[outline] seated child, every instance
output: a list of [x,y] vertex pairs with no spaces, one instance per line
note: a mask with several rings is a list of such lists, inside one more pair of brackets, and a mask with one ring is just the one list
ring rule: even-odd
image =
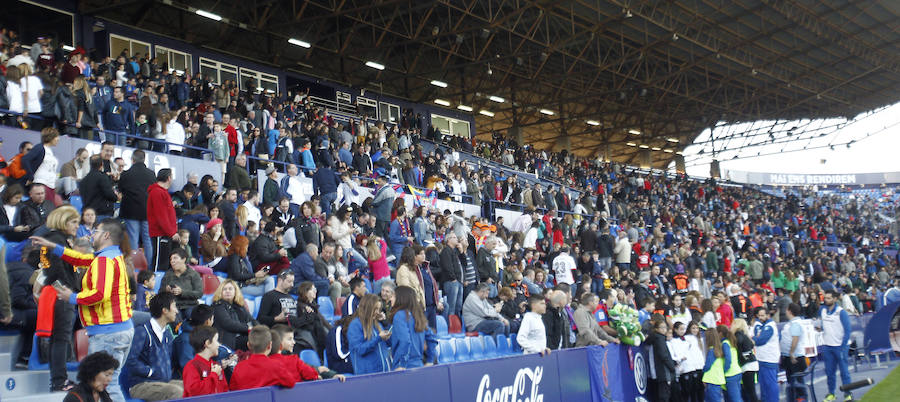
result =
[[218,331],[210,326],[200,326],[193,329],[190,335],[190,342],[194,350],[198,351],[195,357],[186,364],[183,369],[183,378],[184,390],[183,397],[188,397],[228,392],[229,388],[222,366],[212,360],[217,356],[219,351]]
[[277,361],[268,358],[268,356],[272,349],[272,335],[268,326],[258,325],[251,329],[248,338],[248,346],[252,355],[246,359],[239,362],[235,367],[231,377],[230,390],[237,390],[250,389],[275,385],[292,388],[296,382],[293,375],[284,370],[284,366]]

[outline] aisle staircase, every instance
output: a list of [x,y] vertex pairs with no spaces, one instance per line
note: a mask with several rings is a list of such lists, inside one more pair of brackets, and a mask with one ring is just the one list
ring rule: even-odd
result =
[[[48,370],[20,370],[14,369],[15,359],[21,348],[21,338],[17,332],[1,331],[0,336],[0,381],[2,381],[2,388],[0,388],[0,400],[5,402],[10,401],[58,402],[63,400],[65,396],[64,392],[49,393],[50,374]],[[75,372],[69,372],[70,379],[75,380]]]

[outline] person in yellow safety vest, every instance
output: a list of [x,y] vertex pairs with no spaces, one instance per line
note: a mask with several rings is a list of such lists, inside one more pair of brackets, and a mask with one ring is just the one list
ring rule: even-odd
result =
[[742,401],[741,389],[742,370],[738,361],[738,357],[737,342],[732,332],[725,325],[719,325],[716,329],[719,334],[722,341],[723,354],[730,355],[730,360],[732,364],[724,369],[725,386],[726,401]]
[[705,389],[704,396],[704,401],[709,402],[721,402],[723,399],[722,388],[725,384],[725,370],[731,368],[732,362],[730,351],[724,350],[725,344],[723,344],[717,330],[710,329],[706,331],[706,342],[707,348],[706,361],[703,368],[702,380]]

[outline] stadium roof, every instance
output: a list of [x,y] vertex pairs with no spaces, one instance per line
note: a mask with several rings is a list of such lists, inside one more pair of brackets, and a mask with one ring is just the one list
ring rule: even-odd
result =
[[[671,1],[607,0],[269,0],[218,1],[208,0],[121,1],[111,4],[106,0],[81,0],[82,12],[287,69],[420,102],[432,102],[437,98],[472,107],[479,135],[518,126],[526,142],[541,147],[561,146],[566,140],[577,154],[608,154],[615,160],[630,161],[653,148],[654,167],[666,166],[674,154],[665,152],[682,150],[705,128],[724,122],[853,116],[900,100],[900,2],[893,0],[687,0]],[[217,22],[196,13],[198,9],[223,17]],[[310,49],[287,42],[290,37],[311,44]],[[367,60],[384,65],[383,71],[365,66]],[[478,113],[481,109],[494,113],[493,117]]]

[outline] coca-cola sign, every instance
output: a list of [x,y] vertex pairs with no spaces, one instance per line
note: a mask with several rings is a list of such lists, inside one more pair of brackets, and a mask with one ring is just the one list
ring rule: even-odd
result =
[[512,383],[510,384],[492,384],[491,378],[491,374],[484,374],[478,387],[476,402],[543,402],[544,397],[540,390],[540,383],[543,376],[544,367],[538,366],[533,369],[529,367],[519,369]]

